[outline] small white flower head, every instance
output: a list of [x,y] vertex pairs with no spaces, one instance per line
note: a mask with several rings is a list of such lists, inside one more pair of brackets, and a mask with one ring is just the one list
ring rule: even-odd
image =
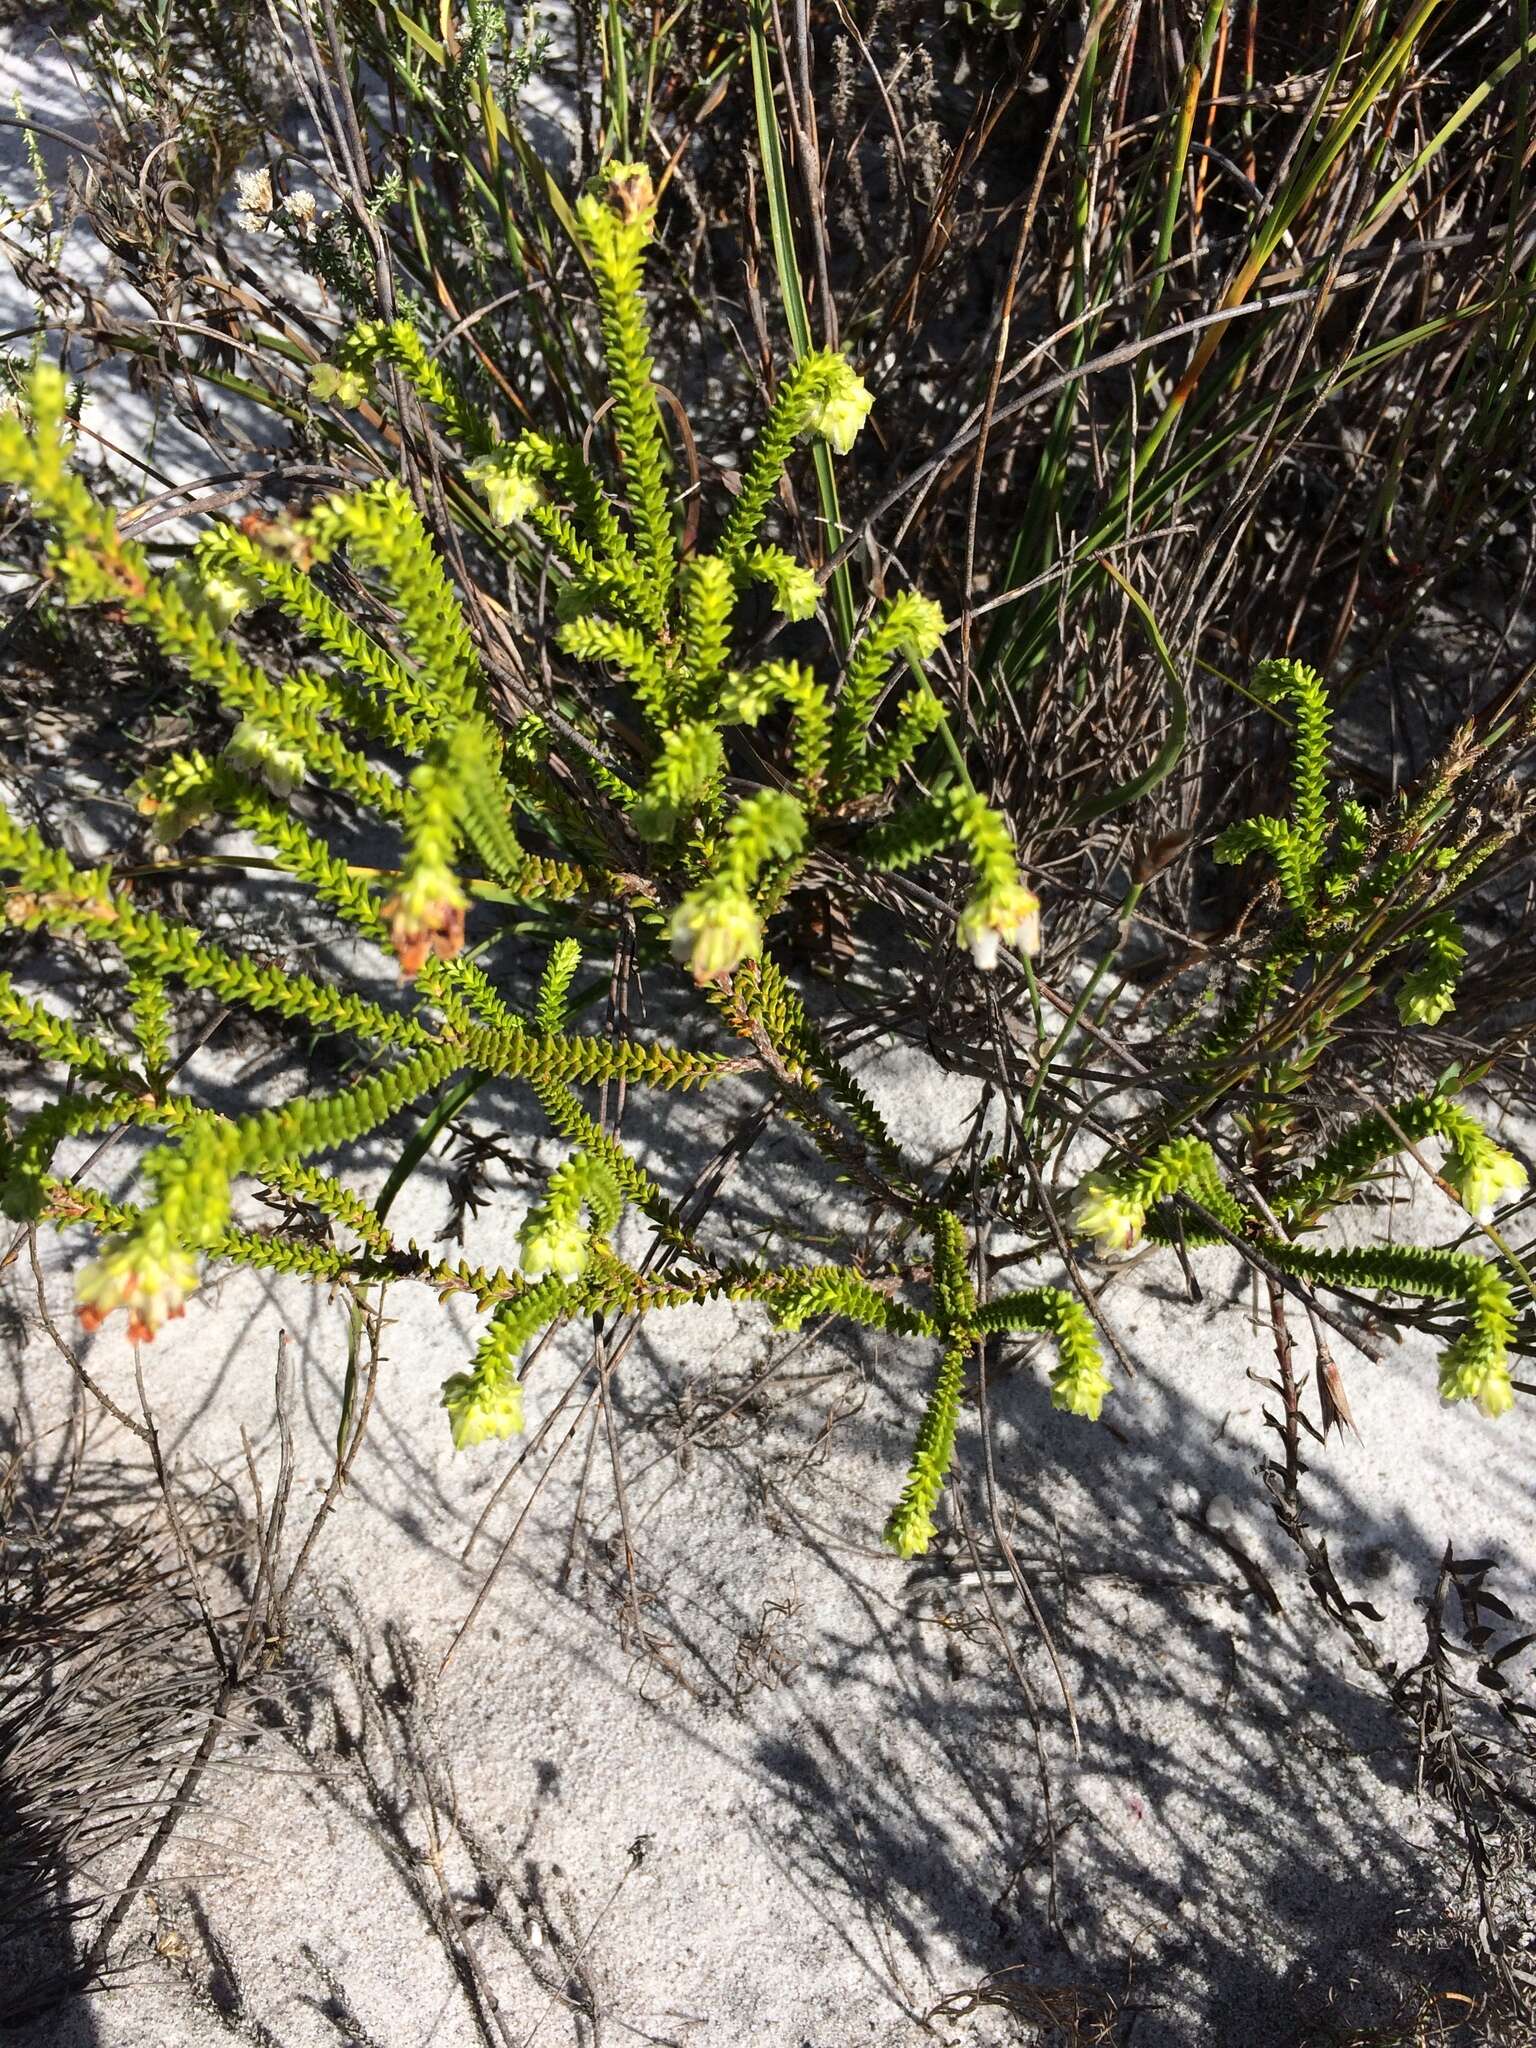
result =
[[283,203],[281,211],[285,219],[296,231],[301,240],[308,241],[313,238],[317,217],[317,203],[314,195],[306,190],[289,194]]
[[1528,1180],[1527,1171],[1520,1161],[1502,1147],[1489,1141],[1471,1151],[1451,1150],[1442,1169],[1443,1177],[1456,1193],[1463,1206],[1482,1224],[1490,1221],[1498,1205],[1506,1198],[1524,1189]]
[[543,487],[512,454],[499,451],[482,458],[470,466],[467,473],[485,497],[492,518],[498,525],[507,526],[526,518],[534,508],[545,502],[546,493]]
[[270,170],[263,168],[255,171],[240,171],[236,173],[236,224],[245,232],[262,232],[269,225],[274,203]]
[[311,366],[308,375],[308,386],[311,399],[319,403],[333,402],[344,409],[354,409],[365,403],[370,391],[370,381],[365,371],[323,362]]
[[391,943],[407,980],[419,972],[429,953],[442,960],[451,960],[462,950],[468,900],[451,869],[442,863],[428,862],[403,877],[399,890],[381,906],[390,928]]
[[522,1385],[511,1373],[497,1375],[494,1380],[474,1374],[459,1373],[443,1381],[441,1401],[449,1416],[454,1450],[465,1450],[486,1441],[519,1435],[524,1427]]
[[1137,1244],[1145,1223],[1145,1207],[1138,1198],[1124,1189],[1110,1176],[1090,1175],[1080,1185],[1075,1196],[1070,1222],[1074,1236],[1094,1239],[1095,1251],[1102,1257],[1129,1252]]
[[306,767],[302,753],[286,744],[268,728],[249,718],[243,718],[224,749],[224,758],[235,768],[261,782],[275,796],[286,799],[305,779]]
[[1041,939],[1039,898],[1024,883],[1017,882],[971,897],[957,924],[957,937],[970,951],[974,962],[979,970],[990,973],[996,966],[1004,943],[1032,955],[1038,951]]
[[588,1262],[589,1235],[582,1225],[578,1208],[566,1214],[560,1214],[548,1204],[540,1203],[531,1208],[519,1230],[521,1269],[532,1279],[553,1273],[563,1282],[570,1283],[579,1277]]
[[743,960],[757,956],[762,944],[761,922],[747,897],[735,893],[702,891],[684,901],[670,921],[669,938],[674,961],[689,967],[696,981],[703,983],[730,974]]
[[114,1237],[105,1243],[99,1256],[80,1272],[76,1285],[80,1321],[85,1331],[94,1333],[119,1306],[128,1309],[127,1335],[133,1342],[150,1342],[166,1321],[183,1315],[185,1299],[198,1285],[197,1265],[189,1253],[172,1245],[162,1229],[152,1225],[140,1234]]
[[830,367],[807,420],[808,429],[827,440],[838,454],[847,455],[873,407],[874,398],[862,379],[845,360],[839,356]]

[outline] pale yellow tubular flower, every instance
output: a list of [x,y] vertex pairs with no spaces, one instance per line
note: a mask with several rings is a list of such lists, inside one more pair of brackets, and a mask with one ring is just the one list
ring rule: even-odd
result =
[[1439,1368],[1439,1393],[1447,1404],[1471,1400],[1491,1419],[1497,1419],[1513,1408],[1515,1396],[1506,1356],[1501,1347],[1491,1345],[1481,1333],[1468,1331],[1454,1341],[1441,1356]]
[[587,1264],[589,1248],[589,1233],[583,1228],[578,1215],[559,1217],[545,1204],[540,1203],[530,1210],[519,1231],[521,1269],[533,1279],[552,1272],[567,1284],[579,1277]]
[[668,935],[674,960],[689,967],[696,981],[706,982],[730,973],[744,960],[755,957],[762,946],[761,922],[747,897],[733,892],[702,891],[686,899],[672,917]]
[[253,580],[236,572],[204,569],[195,561],[181,565],[169,579],[187,607],[195,616],[207,619],[222,631],[262,595]]
[[442,1382],[442,1404],[448,1413],[454,1449],[465,1450],[486,1441],[504,1439],[521,1433],[524,1426],[522,1384],[509,1373],[489,1382],[473,1374],[458,1373]]
[[160,1229],[152,1228],[140,1234],[117,1236],[106,1241],[99,1256],[82,1270],[76,1281],[79,1320],[86,1331],[93,1333],[120,1307],[128,1309],[127,1334],[132,1341],[150,1342],[167,1321],[183,1315],[186,1298],[198,1287],[199,1277],[195,1260],[188,1252],[172,1244]]
[[533,509],[545,502],[546,493],[542,485],[509,453],[499,451],[482,458],[468,467],[467,475],[484,496],[493,521],[499,525],[507,526],[526,518]]
[[1075,1415],[1091,1421],[1100,1420],[1104,1398],[1112,1389],[1112,1383],[1100,1360],[1093,1363],[1059,1367],[1052,1376],[1052,1406],[1059,1412]]
[[1442,1168],[1442,1176],[1455,1191],[1463,1206],[1481,1223],[1487,1223],[1503,1200],[1518,1193],[1527,1186],[1528,1176],[1526,1169],[1511,1153],[1491,1142],[1471,1155],[1455,1150],[1449,1154]]
[[310,398],[319,403],[333,402],[345,409],[354,409],[362,405],[369,396],[370,380],[363,371],[322,362],[312,365],[308,373],[308,385]]
[[273,732],[258,721],[247,718],[241,721],[224,749],[224,757],[233,766],[263,783],[273,796],[285,798],[293,793],[305,779],[306,767],[302,753],[286,744]]
[[840,357],[828,373],[824,389],[812,406],[807,421],[809,430],[825,438],[839,455],[847,455],[874,406],[874,398],[862,378]]
[[1125,1191],[1109,1176],[1091,1175],[1080,1184],[1075,1196],[1070,1221],[1074,1236],[1093,1239],[1097,1253],[1105,1257],[1130,1251],[1139,1240],[1145,1223],[1145,1208],[1139,1199]]
[[1033,955],[1039,950],[1041,935],[1039,898],[1021,882],[971,897],[957,924],[957,938],[967,947],[977,968],[988,973],[996,967],[1003,944]]

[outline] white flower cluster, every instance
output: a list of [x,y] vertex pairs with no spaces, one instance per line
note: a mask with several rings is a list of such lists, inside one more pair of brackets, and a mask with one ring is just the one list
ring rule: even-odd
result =
[[235,178],[235,225],[245,233],[260,234],[285,226],[293,230],[302,242],[312,240],[316,230],[318,214],[316,198],[308,191],[292,192],[279,203],[275,198],[270,169],[264,167],[256,170],[238,171]]

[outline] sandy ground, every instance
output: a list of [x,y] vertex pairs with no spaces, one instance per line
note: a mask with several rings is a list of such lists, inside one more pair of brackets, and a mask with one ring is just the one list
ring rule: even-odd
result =
[[[984,1516],[974,1407],[961,1438],[967,1509],[987,1571],[984,1591],[954,1518],[940,1554],[907,1566],[877,1548],[929,1364],[922,1345],[774,1337],[756,1312],[719,1307],[656,1319],[616,1375],[614,1403],[649,1653],[633,1626],[606,1437],[583,1422],[542,1490],[470,1628],[459,1632],[544,1463],[531,1460],[465,1550],[510,1461],[495,1449],[453,1456],[435,1390],[470,1348],[469,1319],[418,1290],[394,1289],[378,1410],[352,1491],[332,1526],[279,1692],[286,1729],[235,1730],[153,1887],[195,1954],[205,1926],[244,2005],[286,2045],[330,2042],[324,1970],[380,2044],[473,2042],[475,2027],[433,1924],[432,1787],[450,1896],[471,1922],[512,2040],[582,2038],[554,1986],[606,2015],[604,2038],[813,2044],[917,2041],[923,2014],[995,1972],[1110,1988],[1142,2009],[1127,2037],[1139,2044],[1295,2041],[1298,2014],[1383,1975],[1396,1935],[1430,1933],[1448,1905],[1427,1850],[1447,1839],[1444,1816],[1415,1799],[1411,1750],[1339,1634],[1321,1623],[1271,1521],[1258,1480],[1268,1348],[1226,1257],[1203,1255],[1198,1306],[1166,1254],[1119,1281],[1105,1299],[1137,1371],[1096,1428],[1052,1415],[1039,1361],[1002,1374],[992,1390],[1000,1508],[1057,1648],[1080,1731],[1079,1751],[1041,1639],[998,1563]],[[1525,1410],[1497,1425],[1438,1404],[1431,1356],[1415,1341],[1384,1367],[1344,1364],[1361,1436],[1313,1455],[1307,1499],[1348,1590],[1378,1610],[1377,1641],[1406,1664],[1422,1647],[1422,1600],[1446,1544],[1498,1560],[1497,1590],[1528,1613],[1536,1540]],[[243,1428],[269,1491],[275,1469],[274,1366],[279,1329],[290,1333],[300,1464],[294,1523],[328,1468],[347,1344],[342,1307],[298,1285],[238,1275],[211,1287],[145,1356],[148,1397],[182,1474],[240,1473]],[[147,1905],[131,1917],[123,1980],[38,2038],[112,2047],[228,2038],[153,1948],[166,1930]],[[954,1141],[971,1094],[901,1054],[874,1078],[917,1151]],[[29,1276],[12,1278],[23,1425],[43,1438],[67,1406],[66,1374],[40,1331]],[[797,1164],[786,1137],[736,1191],[737,1212],[770,1211]],[[105,1331],[87,1346],[88,1369],[130,1409],[137,1404],[127,1343]],[[402,1199],[400,1227],[425,1241],[442,1222],[441,1172],[427,1166]],[[109,1425],[93,1429],[86,1470],[145,1464],[140,1448]],[[1006,2015],[987,2009],[939,2028],[955,2041],[1017,2040]],[[1028,1707],[1001,1654],[987,1591],[1038,1708],[1049,1822]],[[529,1388],[535,1426],[558,1400],[570,1373],[547,1356]],[[656,1162],[671,1178],[694,1133],[688,1109]],[[506,1221],[469,1239],[475,1257],[506,1255]],[[1397,1224],[1422,1229],[1439,1197],[1422,1189]]]

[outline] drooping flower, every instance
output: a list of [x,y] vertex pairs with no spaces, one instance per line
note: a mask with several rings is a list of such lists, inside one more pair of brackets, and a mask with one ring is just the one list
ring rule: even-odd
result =
[[1491,1342],[1485,1333],[1474,1328],[1465,1330],[1442,1353],[1439,1370],[1439,1392],[1447,1403],[1474,1399],[1482,1412],[1495,1420],[1514,1406],[1514,1392],[1504,1346]]
[[1097,1353],[1064,1358],[1052,1374],[1052,1406],[1059,1412],[1076,1415],[1092,1421],[1100,1420],[1104,1398],[1112,1389],[1112,1383]]
[[390,926],[391,942],[404,975],[409,979],[419,972],[429,953],[442,960],[453,959],[462,949],[468,900],[451,869],[440,863],[427,863],[405,876],[398,891],[381,906]]
[[1404,985],[1397,998],[1397,1007],[1400,1021],[1406,1025],[1433,1026],[1454,1008],[1454,989],[1443,985],[1431,987],[1410,982]]
[[847,455],[874,405],[874,398],[862,379],[845,360],[839,357],[829,366],[825,379],[812,404],[807,420],[808,429],[826,439],[838,454]]
[[306,766],[303,755],[258,721],[244,717],[224,748],[224,757],[232,766],[262,782],[273,795],[284,799],[304,781]]
[[1099,1256],[1128,1252],[1138,1242],[1145,1223],[1145,1207],[1139,1198],[1107,1175],[1090,1175],[1080,1185],[1075,1196],[1070,1222],[1074,1235],[1093,1239]]
[[995,969],[1004,943],[1032,955],[1038,951],[1040,943],[1040,904],[1037,895],[1020,881],[973,895],[958,921],[957,936],[970,952],[977,968],[987,973]]
[[668,930],[673,959],[690,968],[697,982],[709,981],[730,973],[744,960],[758,955],[762,940],[761,923],[749,900],[735,891],[701,891],[686,899],[674,914]]
[[172,1244],[162,1228],[153,1226],[137,1234],[116,1236],[106,1241],[99,1256],[82,1270],[77,1279],[78,1316],[85,1331],[94,1333],[119,1306],[128,1309],[127,1335],[133,1342],[151,1341],[166,1321],[183,1315],[186,1297],[198,1287],[197,1264],[188,1252]]
[[571,1282],[580,1276],[587,1263],[590,1236],[581,1223],[579,1209],[562,1215],[545,1202],[532,1207],[519,1230],[521,1268],[532,1279],[552,1272],[564,1282]]
[[937,1526],[925,1504],[905,1501],[889,1519],[885,1531],[885,1541],[904,1559],[925,1554],[937,1533]]
[[493,520],[499,525],[506,526],[524,518],[547,498],[541,484],[510,451],[495,451],[470,465],[467,474],[484,495]]
[[204,569],[193,561],[181,566],[170,579],[189,611],[197,617],[207,619],[221,631],[261,598],[262,592],[253,579],[233,571]]
[[441,1399],[449,1417],[454,1449],[465,1450],[485,1441],[501,1439],[520,1434],[524,1426],[522,1385],[510,1372],[489,1376],[471,1373],[456,1373],[443,1382]]
[[333,402],[345,409],[353,409],[362,405],[370,393],[370,379],[362,370],[326,362],[311,365],[308,374],[309,396],[319,403]]
[[1448,1154],[1442,1169],[1443,1178],[1454,1190],[1462,1204],[1479,1222],[1487,1223],[1503,1198],[1517,1193],[1527,1185],[1528,1175],[1524,1165],[1505,1149],[1489,1140],[1466,1149],[1456,1147]]

